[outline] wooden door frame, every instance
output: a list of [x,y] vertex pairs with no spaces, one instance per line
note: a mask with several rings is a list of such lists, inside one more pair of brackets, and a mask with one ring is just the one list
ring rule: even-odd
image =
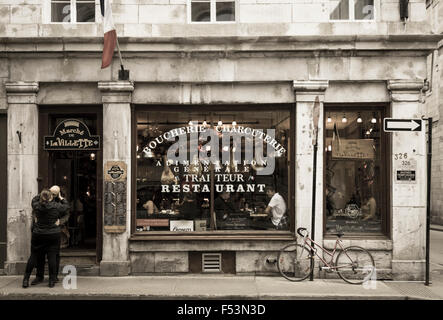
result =
[[80,115],[96,115],[97,119],[97,133],[101,138],[101,148],[96,153],[97,169],[96,173],[97,177],[97,188],[96,193],[97,209],[96,220],[97,218],[96,235],[96,262],[98,263],[102,260],[103,244],[103,112],[102,105],[78,106],[79,105],[48,106],[39,106],[39,134],[38,157],[38,185],[39,191],[44,187],[49,186],[50,176],[50,172],[49,153],[43,150],[43,140],[45,135],[52,135],[52,132],[49,132],[49,118],[53,116],[66,116],[66,118],[74,118]]

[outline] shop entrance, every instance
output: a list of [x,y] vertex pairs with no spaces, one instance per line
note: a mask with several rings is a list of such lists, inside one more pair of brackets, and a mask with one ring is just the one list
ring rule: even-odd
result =
[[[39,149],[39,190],[56,185],[60,187],[61,193],[69,202],[71,207],[69,218],[62,226],[61,245],[61,250],[62,261],[75,265],[97,263],[101,260],[102,236],[102,147],[101,142],[102,130],[101,109],[89,108],[83,113],[76,113],[55,111],[51,108],[44,108],[40,110],[39,123],[39,140],[41,141]],[[81,110],[81,107],[75,107],[76,111]]]
[[76,151],[55,151],[50,153],[49,159],[52,164],[52,183],[49,185],[56,185],[60,186],[62,195],[66,197],[70,202],[71,206],[71,211],[69,219],[62,230],[62,239],[61,247],[66,249],[79,250],[96,250],[97,222],[96,216],[97,210],[96,194],[97,186],[97,176],[96,178],[97,166],[96,155],[94,152]]

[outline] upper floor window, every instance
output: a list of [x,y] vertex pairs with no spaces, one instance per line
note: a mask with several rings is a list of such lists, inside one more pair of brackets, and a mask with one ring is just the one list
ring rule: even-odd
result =
[[51,0],[51,22],[70,22],[74,23],[81,22],[95,22],[95,0]]
[[374,20],[374,12],[375,8],[374,4],[374,0],[330,0],[330,20],[348,20],[352,21],[359,20]]
[[190,0],[190,4],[191,10],[190,14],[191,16],[191,22],[222,22],[235,21],[235,1],[231,0]]

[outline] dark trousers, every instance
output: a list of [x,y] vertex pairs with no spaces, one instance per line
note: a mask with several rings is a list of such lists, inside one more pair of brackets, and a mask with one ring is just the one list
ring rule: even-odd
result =
[[37,234],[33,233],[31,241],[31,255],[26,266],[25,277],[29,278],[33,270],[39,263],[39,259],[43,256],[43,267],[44,265],[44,255],[48,255],[49,277],[50,280],[55,280],[57,273],[57,259],[56,257],[59,252],[60,248],[60,233],[50,234]]
[[[37,269],[36,273],[36,277],[44,279],[44,271],[46,255],[44,252],[37,257],[37,266],[36,264]],[[58,277],[59,270],[60,266],[60,252],[57,252],[56,257],[56,277]],[[48,260],[49,262],[49,257]]]

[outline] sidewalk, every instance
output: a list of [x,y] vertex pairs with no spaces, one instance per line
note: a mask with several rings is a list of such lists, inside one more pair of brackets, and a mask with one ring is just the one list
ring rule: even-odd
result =
[[291,282],[279,277],[228,276],[212,275],[183,275],[179,276],[142,276],[120,277],[78,277],[76,290],[67,290],[63,288],[63,280],[53,288],[47,288],[47,280],[43,283],[25,289],[21,288],[22,276],[0,276],[0,299],[33,299],[38,300],[56,299],[67,300],[86,299],[90,300],[101,299],[148,299],[152,300],[175,299],[195,300],[228,299],[242,300],[246,299],[261,300],[325,299],[334,300],[350,299],[365,300],[443,299],[443,282],[438,282],[427,288],[422,282],[402,282],[376,281],[376,289],[368,289],[360,285],[350,285],[341,280],[316,279],[312,282],[306,280],[302,282]]

